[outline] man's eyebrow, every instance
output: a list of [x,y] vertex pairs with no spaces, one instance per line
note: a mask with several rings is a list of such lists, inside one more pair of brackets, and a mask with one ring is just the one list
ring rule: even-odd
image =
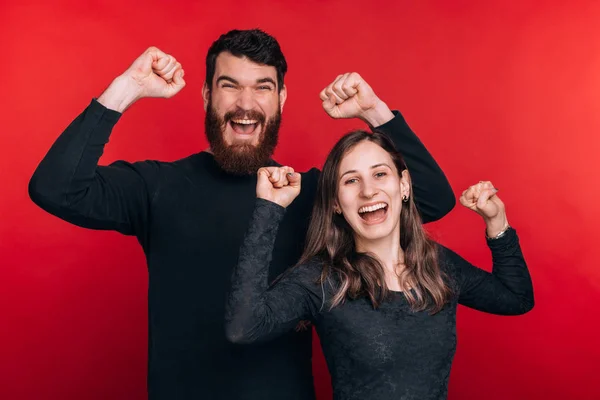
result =
[[216,83],[220,83],[218,82],[225,80],[223,81],[228,81],[237,85],[239,85],[239,82],[231,77],[224,75],[222,75],[217,79]]
[[265,77],[257,80],[256,83],[271,83],[275,86],[277,86],[275,81],[273,79],[269,77]]

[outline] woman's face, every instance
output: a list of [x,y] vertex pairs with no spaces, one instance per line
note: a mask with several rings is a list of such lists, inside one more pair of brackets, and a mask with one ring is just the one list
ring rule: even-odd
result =
[[341,212],[345,219],[353,230],[356,242],[366,242],[383,239],[395,234],[399,233],[399,224],[402,205],[402,195],[410,195],[410,187],[408,181],[408,175],[405,170],[402,177],[399,176],[397,169],[389,153],[377,144],[365,140],[355,146],[342,159],[338,173],[338,192],[336,208],[336,212]]

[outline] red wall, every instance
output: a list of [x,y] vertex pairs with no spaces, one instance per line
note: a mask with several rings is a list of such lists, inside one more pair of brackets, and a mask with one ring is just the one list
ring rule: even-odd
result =
[[[150,159],[173,160],[205,148],[201,94],[206,49],[219,34],[234,27],[260,27],[277,36],[289,61],[288,90],[278,160],[302,170],[321,163],[336,138],[359,122],[331,120],[322,112],[318,94],[338,73],[357,70],[391,107],[400,109],[445,170],[457,194],[476,181],[490,179],[499,187],[512,224],[519,230],[536,288],[536,308],[524,317],[494,317],[466,309],[459,310],[459,344],[450,383],[450,399],[598,399],[597,370],[600,359],[599,334],[600,273],[597,269],[599,212],[597,167],[600,124],[600,3],[592,1],[486,1],[378,1],[305,1],[295,5],[264,1],[165,2],[108,1],[0,3],[0,35],[2,39],[0,115],[0,265],[0,399],[145,399],[146,337],[146,272],[142,252],[135,240],[115,233],[83,230],[63,222],[35,207],[27,197],[27,182],[39,160],[67,124],[150,44],[174,54],[184,66],[188,85],[176,98],[144,100],[128,110],[116,129],[102,161]],[[492,265],[483,238],[483,222],[459,205],[446,219],[430,226],[438,239],[481,267]],[[322,357],[317,351],[315,372],[321,400],[331,392]]]

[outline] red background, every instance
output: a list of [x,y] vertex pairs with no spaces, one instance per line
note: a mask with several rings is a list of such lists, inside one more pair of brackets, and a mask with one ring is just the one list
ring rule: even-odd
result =
[[[286,82],[289,90],[277,159],[301,170],[322,163],[328,150],[342,133],[361,124],[354,121],[333,121],[323,113],[317,94],[339,73],[358,70],[386,103],[401,111],[443,167],[457,195],[478,180],[493,180],[507,205],[509,220],[519,231],[535,285],[536,307],[529,315],[513,318],[492,316],[465,309],[459,310],[459,342],[450,384],[450,399],[600,399],[598,384],[600,275],[598,271],[598,184],[597,171],[600,119],[600,2],[588,1],[505,2],[447,1],[304,1],[297,4],[271,1],[151,2],[110,1],[1,3],[0,18],[2,95],[0,99],[0,177],[3,185],[0,200],[0,399],[144,399],[147,335],[146,295],[147,277],[143,254],[135,239],[112,232],[89,231],[69,225],[35,207],[27,195],[27,182],[38,162],[67,124],[150,44],[175,55],[185,68],[188,86],[171,100],[147,99],[128,110],[116,128],[102,161],[149,159],[173,160],[205,148],[201,94],[206,49],[220,34],[232,28],[260,27],[278,37],[290,66]],[[459,206],[444,220],[429,226],[437,238],[483,268],[491,268],[490,258],[483,239],[483,223],[477,216]],[[316,380],[320,399],[330,398],[329,378],[317,345]]]

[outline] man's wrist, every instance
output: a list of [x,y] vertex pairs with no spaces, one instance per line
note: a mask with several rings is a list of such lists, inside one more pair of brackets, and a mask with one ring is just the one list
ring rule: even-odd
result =
[[140,98],[140,87],[132,79],[126,76],[120,76],[116,78],[97,100],[100,104],[109,109],[122,113],[136,101]]
[[379,100],[377,104],[371,109],[366,112],[361,118],[365,122],[372,128],[376,128],[388,122],[394,118],[394,115],[387,105],[383,101]]

